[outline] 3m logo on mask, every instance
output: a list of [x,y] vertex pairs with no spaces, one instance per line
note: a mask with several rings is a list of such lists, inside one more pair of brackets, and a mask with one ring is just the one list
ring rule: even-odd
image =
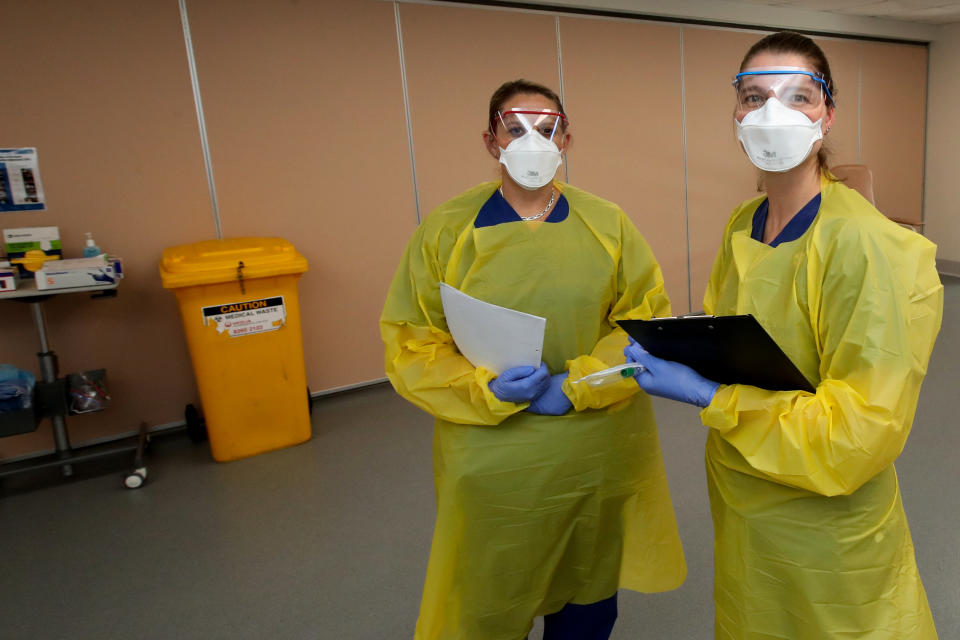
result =
[[528,177],[535,178],[539,177],[540,173],[539,171],[531,170],[527,170],[526,174]]
[[778,154],[774,151],[767,150],[763,150],[763,157],[766,159],[776,159]]

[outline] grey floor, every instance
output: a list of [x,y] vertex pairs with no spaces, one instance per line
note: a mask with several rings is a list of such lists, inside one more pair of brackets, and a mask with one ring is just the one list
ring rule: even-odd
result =
[[[206,448],[178,435],[155,439],[150,458],[151,482],[137,492],[120,489],[121,469],[91,469],[69,483],[49,475],[19,476],[0,483],[0,638],[27,639],[315,638],[345,640],[412,638],[433,523],[430,420],[383,385],[315,401],[313,440],[304,445],[228,464],[213,463]],[[960,357],[960,281],[946,279],[946,310],[912,434],[897,465],[924,581],[942,640],[960,637],[960,498],[960,431],[957,427],[957,362]],[[690,569],[686,583],[677,591],[651,596],[622,591],[615,640],[712,638],[711,529],[702,460],[704,434],[693,409],[659,400],[656,405],[671,488]],[[531,638],[540,638],[539,624]]]

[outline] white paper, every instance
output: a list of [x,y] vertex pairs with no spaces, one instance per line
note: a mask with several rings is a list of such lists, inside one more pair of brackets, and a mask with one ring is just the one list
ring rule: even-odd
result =
[[460,352],[476,367],[483,367],[498,374],[512,367],[521,366],[540,367],[546,319],[478,300],[448,285],[441,283],[441,298],[448,327]]

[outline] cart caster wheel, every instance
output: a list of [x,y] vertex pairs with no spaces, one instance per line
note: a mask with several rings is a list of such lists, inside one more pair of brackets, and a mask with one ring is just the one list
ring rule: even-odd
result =
[[141,468],[127,475],[124,480],[124,486],[128,489],[139,489],[146,481],[146,477],[147,473],[145,468]]
[[187,433],[192,442],[196,443],[200,443],[208,439],[205,423],[198,410],[193,404],[187,404],[184,412]]

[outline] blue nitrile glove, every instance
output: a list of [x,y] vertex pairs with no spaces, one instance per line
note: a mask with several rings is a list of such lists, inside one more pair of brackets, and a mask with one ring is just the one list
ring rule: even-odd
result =
[[627,362],[636,362],[645,368],[633,375],[640,387],[649,394],[695,405],[702,408],[710,404],[719,384],[705,378],[690,367],[677,362],[660,359],[650,354],[631,338],[624,352]]
[[508,369],[489,382],[489,387],[492,393],[501,401],[518,403],[529,402],[546,391],[550,383],[550,376],[546,365],[541,363],[539,369],[529,366],[521,366]]
[[526,410],[529,412],[542,415],[563,415],[572,407],[572,403],[562,390],[563,383],[567,378],[570,373],[567,372],[551,376],[547,390],[541,395],[533,400]]

